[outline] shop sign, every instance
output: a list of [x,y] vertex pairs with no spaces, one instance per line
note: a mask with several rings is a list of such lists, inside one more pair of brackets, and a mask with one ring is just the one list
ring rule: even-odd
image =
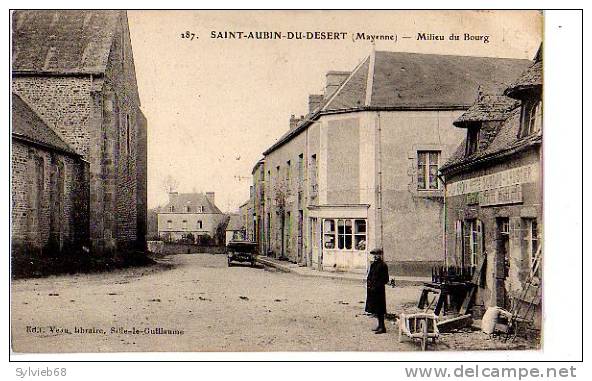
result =
[[538,164],[531,164],[524,166],[518,167],[502,171],[487,175],[465,180],[458,181],[447,184],[446,189],[446,195],[450,197],[467,194],[487,191],[509,187],[521,184],[538,182]]
[[522,191],[522,185],[518,184],[519,185],[514,185],[502,187],[490,190],[486,190],[479,193],[479,205],[483,207],[488,206],[522,203],[523,202]]

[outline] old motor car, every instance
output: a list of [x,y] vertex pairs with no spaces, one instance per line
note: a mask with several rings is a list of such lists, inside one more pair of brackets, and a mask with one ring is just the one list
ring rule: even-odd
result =
[[231,240],[227,245],[227,252],[228,266],[230,267],[233,261],[236,262],[249,262],[253,267],[255,264],[257,245],[255,242],[247,241],[241,241]]

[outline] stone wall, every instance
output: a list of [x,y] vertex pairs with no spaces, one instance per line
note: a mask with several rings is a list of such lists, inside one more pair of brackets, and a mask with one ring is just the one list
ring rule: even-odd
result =
[[12,231],[13,245],[23,244],[35,249],[43,251],[51,250],[57,253],[63,249],[75,247],[85,244],[86,227],[88,226],[88,200],[85,190],[88,185],[85,163],[76,157],[41,148],[13,139],[12,144]]
[[[524,183],[522,187],[522,203],[492,206],[482,206],[468,201],[467,195],[459,195],[446,198],[446,239],[447,255],[449,263],[455,265],[461,265],[461,249],[457,238],[456,227],[457,221],[464,221],[468,219],[479,219],[483,225],[483,241],[486,254],[486,273],[484,279],[484,283],[477,294],[477,304],[485,307],[494,306],[504,306],[506,295],[517,296],[522,290],[523,284],[527,280],[530,270],[530,265],[525,248],[525,232],[524,219],[537,219],[539,230],[539,242],[542,242],[542,220],[543,212],[541,187],[540,183]],[[539,163],[539,152],[535,147],[514,156],[509,161],[503,162],[480,169],[465,172],[461,175],[454,176],[447,179],[447,183],[468,179],[518,167]],[[503,218],[509,221],[509,239],[508,246],[510,267],[508,276],[505,280],[504,260],[501,248],[498,244],[499,234],[498,220]],[[465,257],[465,264],[469,261]]]
[[[90,213],[87,235],[93,249],[98,252],[132,248],[138,245],[144,246],[146,211],[146,121],[141,112],[130,39],[126,16],[122,13],[114,34],[105,76],[63,75],[17,75],[13,77],[13,89],[72,147],[88,162],[88,193]],[[142,232],[138,240],[138,229]]]

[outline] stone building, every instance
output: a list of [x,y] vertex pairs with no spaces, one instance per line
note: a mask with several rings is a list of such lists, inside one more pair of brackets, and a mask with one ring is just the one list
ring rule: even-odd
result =
[[54,254],[63,250],[74,249],[88,243],[89,189],[89,166],[82,156],[78,154],[65,142],[17,95],[12,93],[12,244],[14,255],[22,255],[24,250],[30,254],[40,254],[44,252]]
[[240,205],[238,213],[240,215],[243,224],[245,228],[245,239],[251,241],[255,241],[255,233],[256,225],[255,227],[256,219],[255,221],[256,215],[254,207],[254,186],[250,186],[250,198]]
[[437,175],[438,169],[455,150],[462,138],[462,132],[452,126],[452,122],[471,106],[478,91],[507,84],[528,66],[528,60],[422,54],[377,51],[370,54],[351,72],[327,72],[324,94],[309,95],[309,113],[300,119],[292,117],[289,131],[264,152],[264,176],[259,177],[264,185],[263,238],[265,245],[263,252],[275,256],[285,256],[294,261],[321,269],[332,270],[364,271],[368,266],[370,248],[381,246],[393,274],[430,274],[431,267],[444,261],[443,249],[444,189]]
[[[484,272],[477,295],[476,305],[484,308],[498,306],[508,309],[522,293],[525,282],[531,275],[534,283],[542,283],[542,265],[535,266],[537,251],[542,249],[543,230],[542,171],[542,53],[541,48],[528,69],[505,89],[495,94],[481,96],[473,106],[453,123],[465,132],[465,138],[455,153],[441,169],[446,185],[446,244],[448,265],[475,267],[484,262]],[[527,294],[527,298],[532,299],[533,295]]]
[[[126,11],[58,11],[15,11],[12,15],[12,90],[72,152],[70,156],[83,160],[87,167],[86,182],[79,185],[83,188],[78,195],[82,210],[89,214],[84,219],[70,219],[74,225],[80,225],[91,250],[98,253],[144,249],[146,229],[146,136],[147,122],[141,111]],[[36,206],[17,198],[13,187],[13,216],[20,207],[32,211]],[[72,168],[65,162],[65,181],[69,181]],[[14,240],[18,241],[22,235],[15,229]],[[36,186],[31,179],[29,187]],[[14,156],[13,167],[18,164]]]
[[197,193],[187,193],[169,192],[169,202],[158,211],[158,234],[160,238],[166,242],[173,242],[187,240],[199,243],[208,238],[214,239],[217,235],[218,226],[225,221],[225,216],[218,208],[215,204],[215,192]]
[[252,203],[252,221],[253,241],[258,244],[258,251],[264,254],[266,245],[265,234],[265,227],[263,222],[265,221],[265,172],[264,159],[260,159],[255,165],[252,170],[253,184],[252,193],[249,201]]

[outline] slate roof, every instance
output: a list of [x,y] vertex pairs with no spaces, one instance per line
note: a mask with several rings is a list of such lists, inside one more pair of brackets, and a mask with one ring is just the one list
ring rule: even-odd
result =
[[[353,73],[323,109],[323,111],[356,108],[364,106],[370,109],[407,108],[417,109],[428,108],[467,108],[473,103],[479,88],[491,93],[504,88],[515,78],[529,66],[530,60],[497,58],[377,51],[373,60],[367,60],[360,70]],[[369,90],[367,86],[371,86],[371,95],[367,101],[366,94]],[[372,81],[366,81],[368,74],[372,74]],[[366,74],[364,69],[369,69]]]
[[523,59],[480,57],[377,51],[359,64],[331,97],[327,99],[319,110],[307,115],[296,128],[288,131],[262,154],[266,155],[287,142],[323,114],[368,110],[410,110],[433,109],[467,109],[472,105],[479,90],[489,93],[500,93],[508,84],[528,67],[532,61]]
[[229,220],[226,230],[229,231],[237,231],[244,230],[245,228],[244,224],[244,220],[241,215],[237,214],[231,214]]
[[122,11],[100,10],[35,10],[33,11],[14,11],[12,15],[13,20],[12,49],[13,56],[12,69],[16,72],[74,74],[97,74],[105,72],[107,62],[118,20]]
[[[440,169],[441,173],[448,174],[459,171],[461,168],[482,162],[496,157],[500,157],[514,153],[542,142],[542,132],[527,137],[519,138],[521,103],[508,96],[500,95],[488,95],[483,97],[453,123],[459,127],[465,127],[468,122],[488,122],[482,126],[479,145],[480,149],[470,156],[465,156],[466,137],[458,147],[456,151]],[[507,88],[502,92],[507,95],[527,87],[542,86],[542,51],[540,47],[533,64]]]
[[26,141],[69,154],[77,155],[75,151],[63,140],[59,136],[56,132],[49,127],[46,123],[19,95],[12,93],[12,136]]
[[178,193],[171,203],[171,199],[161,210],[161,213],[169,213],[171,206],[174,206],[174,213],[185,213],[185,206],[190,205],[191,209],[189,213],[197,213],[197,209],[199,206],[203,206],[203,213],[208,214],[222,214],[222,213],[217,206],[210,202],[204,193]]
[[518,92],[538,87],[542,87],[543,79],[543,65],[542,61],[538,61],[533,63],[522,75],[505,90],[504,94],[511,97],[515,97]]
[[469,123],[488,121],[499,121],[504,120],[508,117],[510,112],[520,104],[519,101],[512,99],[502,95],[484,95],[481,99],[472,106],[453,123],[456,127],[464,127]]

